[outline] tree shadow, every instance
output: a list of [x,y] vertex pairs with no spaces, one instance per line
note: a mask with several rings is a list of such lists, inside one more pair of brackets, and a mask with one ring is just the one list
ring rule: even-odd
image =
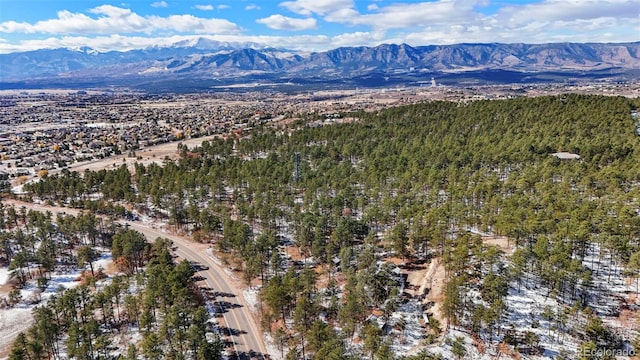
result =
[[225,313],[232,309],[239,308],[243,306],[238,304],[227,302],[229,301],[216,301],[212,303],[215,308],[217,313]]
[[217,297],[236,297],[236,295],[232,293],[220,292],[221,291],[216,291],[212,293],[214,294],[213,295]]
[[218,327],[218,329],[222,335],[227,336],[237,336],[245,334],[247,334],[246,330],[241,330],[224,326],[220,326],[222,327]]
[[196,272],[209,270],[209,267],[198,262],[194,261],[189,261],[190,264],[193,270]]
[[199,281],[203,281],[207,278],[206,277],[199,275],[195,275],[191,277],[193,278],[193,280],[197,282]]
[[229,357],[232,359],[236,359],[235,358],[243,360],[268,360],[272,358],[267,354],[265,354],[251,350],[251,351],[236,352],[233,356]]

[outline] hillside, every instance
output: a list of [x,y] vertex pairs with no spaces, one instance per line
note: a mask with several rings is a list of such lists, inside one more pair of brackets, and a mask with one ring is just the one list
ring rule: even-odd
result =
[[[631,354],[638,342],[638,309],[636,281],[640,276],[640,232],[638,190],[640,144],[632,114],[640,107],[639,102],[620,97],[568,95],[473,102],[430,102],[366,113],[341,113],[342,123],[312,115],[302,116],[287,129],[275,129],[267,124],[255,127],[248,135],[216,139],[189,150],[180,145],[181,160],[136,166],[134,174],[117,175],[117,186],[135,194],[124,199],[116,190],[95,201],[85,195],[100,192],[89,172],[83,177],[61,173],[24,187],[36,200],[87,207],[103,202],[130,203],[145,216],[166,220],[175,230],[192,234],[197,241],[210,243],[214,251],[256,293],[264,330],[269,332],[282,357],[395,359],[488,358],[496,357],[575,358],[595,351]],[[580,159],[564,160],[553,154],[560,151],[578,154]],[[123,166],[112,174],[126,173]]]

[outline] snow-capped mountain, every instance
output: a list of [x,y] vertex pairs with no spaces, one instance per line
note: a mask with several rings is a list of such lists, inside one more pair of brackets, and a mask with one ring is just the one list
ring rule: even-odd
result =
[[604,71],[634,77],[640,69],[640,42],[614,44],[606,43],[502,44],[469,44],[422,46],[415,47],[404,44],[386,44],[373,47],[344,47],[322,52],[307,53],[262,47],[258,44],[220,42],[204,38],[176,42],[169,46],[156,46],[141,50],[98,52],[90,48],[41,50],[0,55],[0,82],[61,80],[90,80],[95,84],[127,81],[132,84],[142,81],[190,80],[233,79],[240,82],[244,76],[259,74],[274,77],[318,78],[329,80],[351,79],[364,76],[386,76],[407,73],[445,73],[507,71],[522,74],[542,72],[577,72],[585,73]]

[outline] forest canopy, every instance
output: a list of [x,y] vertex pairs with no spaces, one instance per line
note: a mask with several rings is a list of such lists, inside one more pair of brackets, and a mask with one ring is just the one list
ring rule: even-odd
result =
[[[321,355],[329,351],[348,352],[334,343],[324,347],[313,340],[335,338],[334,328],[325,325],[336,324],[346,338],[361,330],[364,336],[378,333],[364,322],[370,308],[393,307],[400,291],[392,270],[378,262],[384,249],[404,261],[443,258],[447,275],[444,310],[448,322],[482,334],[491,343],[495,333],[506,335],[500,320],[508,310],[504,300],[510,286],[541,286],[561,304],[587,310],[593,295],[591,284],[593,272],[584,262],[589,254],[619,262],[631,277],[640,278],[640,204],[640,146],[636,120],[630,115],[640,107],[639,101],[620,97],[566,94],[556,96],[463,102],[428,102],[376,111],[341,114],[350,120],[339,124],[323,122],[321,117],[303,118],[287,130],[265,125],[255,127],[248,136],[217,138],[190,150],[179,144],[180,160],[148,165],[137,164],[131,175],[125,167],[103,173],[78,175],[71,173],[49,176],[25,187],[35,197],[66,204],[97,206],[95,202],[133,203],[139,209],[168,219],[171,225],[193,233],[195,239],[214,242],[219,252],[233,256],[248,285],[256,278],[262,282],[262,297],[268,308],[263,316],[272,321],[291,319],[302,350]],[[516,247],[507,271],[499,253],[468,233],[472,231],[507,236]],[[339,273],[345,281],[340,300],[335,289],[317,290],[315,274],[309,266],[323,266],[330,278]],[[281,257],[283,245],[295,246],[307,263],[286,267]],[[471,283],[478,286],[483,304],[472,304],[463,298]],[[533,354],[539,339],[529,333],[509,336],[528,339],[526,351]],[[559,152],[575,153],[580,158],[564,160],[552,154]],[[593,325],[594,317],[586,314],[584,323]],[[283,236],[284,229],[291,229],[291,239]],[[325,321],[310,321],[325,313]],[[97,179],[111,179],[109,187]],[[619,346],[613,339],[604,345]],[[372,354],[385,346],[370,348]]]

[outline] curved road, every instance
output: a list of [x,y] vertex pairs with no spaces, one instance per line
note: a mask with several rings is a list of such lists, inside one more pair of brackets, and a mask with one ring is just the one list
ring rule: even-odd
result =
[[[259,327],[244,299],[241,295],[235,293],[242,287],[237,280],[231,278],[218,263],[206,254],[202,245],[193,243],[180,236],[172,235],[139,222],[129,221],[119,221],[133,229],[139,231],[151,242],[159,237],[166,238],[172,241],[176,248],[175,252],[179,257],[205,266],[203,270],[197,272],[204,278],[204,283],[217,295],[214,303],[221,312],[224,324],[220,324],[223,334],[227,333],[227,338],[232,344],[230,359],[268,359],[268,354]],[[43,205],[13,200],[3,200],[4,204],[13,206],[17,208],[23,207],[39,211],[49,211],[55,214],[62,212],[76,215],[81,211],[77,209]]]
[[180,236],[170,235],[158,230],[136,222],[127,221],[126,224],[145,235],[149,241],[154,241],[158,236],[172,240],[177,249],[176,254],[182,258],[208,267],[198,273],[205,278],[204,283],[217,294],[214,304],[222,313],[226,329],[223,333],[227,333],[233,344],[233,349],[237,359],[247,359],[252,358],[263,359],[267,358],[267,352],[259,329],[253,316],[242,295],[234,293],[240,286],[236,280],[232,279],[225,273],[224,269],[206,254],[202,252],[202,247],[187,241]]

